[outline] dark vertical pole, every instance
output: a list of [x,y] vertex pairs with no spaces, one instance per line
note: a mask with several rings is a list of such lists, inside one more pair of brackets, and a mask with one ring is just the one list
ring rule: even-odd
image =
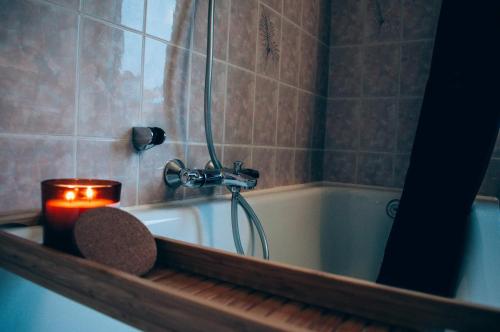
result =
[[443,0],[434,49],[430,75],[426,90],[416,136],[398,213],[387,244],[378,282],[390,285],[447,296],[453,296],[461,261],[469,211],[480,186],[489,162],[498,132],[500,111],[500,44],[500,1],[481,1]]

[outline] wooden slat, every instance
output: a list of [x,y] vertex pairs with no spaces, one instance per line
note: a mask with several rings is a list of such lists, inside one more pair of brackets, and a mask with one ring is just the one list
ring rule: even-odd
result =
[[307,328],[311,323],[313,321],[322,316],[322,310],[321,308],[313,307],[310,306],[305,308],[301,311],[289,319],[287,322],[296,326],[301,327]]
[[172,275],[177,273],[177,270],[166,268],[155,268],[155,269],[151,271],[146,275],[143,277],[149,280],[154,281],[164,278],[167,278]]
[[258,305],[263,302],[269,297],[269,295],[261,292],[255,291],[250,292],[245,298],[241,299],[229,304],[234,308],[238,308],[242,310],[248,310],[257,305]]
[[285,304],[278,308],[268,316],[270,318],[274,320],[286,322],[290,318],[302,310],[304,306],[304,304],[299,302],[293,301],[289,301],[285,303]]
[[205,279],[192,275],[180,272],[172,276],[165,278],[160,279],[155,281],[157,283],[168,286],[170,288],[178,289],[182,289],[199,283]]
[[262,316],[266,317],[273,313],[273,312],[279,308],[287,301],[285,298],[275,297],[270,297],[258,305],[260,306],[255,306],[248,310],[248,312],[253,314],[256,316]]
[[258,320],[254,316],[226,307],[222,307],[182,292],[171,290],[153,282],[80,258],[64,254],[4,232],[0,232],[0,266],[32,281],[140,329],[154,331],[180,330],[185,331],[286,331],[290,330],[301,331],[282,323],[270,320],[266,321]]
[[206,289],[194,294],[197,298],[206,299],[210,300],[211,299],[222,294],[229,292],[235,288],[236,286],[231,284],[225,283],[219,283],[213,287],[209,288]]
[[319,318],[313,321],[309,324],[308,328],[314,331],[326,332],[327,331],[333,331],[338,327],[336,326],[340,325],[343,320],[343,316],[330,313],[331,312],[324,312]]
[[[250,330],[254,331],[275,330],[298,331],[312,330],[317,331],[388,331],[387,323],[415,329],[426,329],[436,327],[449,327],[461,330],[488,331],[500,326],[500,311],[490,308],[461,303],[457,301],[392,288],[333,275],[240,256],[165,239],[157,239],[159,258],[156,268],[143,278],[138,277],[86,260],[61,253],[6,233],[0,232],[0,265],[33,281],[141,329],[154,330]],[[453,316],[458,314],[469,315],[465,317]],[[384,322],[375,324],[369,320]]]
[[335,330],[335,332],[362,332],[366,324],[366,322],[353,318],[351,318],[341,323]]
[[415,329],[432,328],[447,328],[461,330],[490,330],[500,326],[500,311],[493,308],[427,294],[395,288],[355,279],[253,258],[243,257],[211,248],[200,250],[199,246],[169,239],[157,238],[160,260],[174,266],[201,274],[292,299],[342,312],[365,317],[373,320]]
[[365,332],[389,332],[391,331],[390,327],[385,326],[380,324],[371,324],[370,326],[364,327],[366,328],[362,331]]
[[206,279],[201,282],[197,284],[192,285],[183,289],[184,292],[188,294],[195,294],[203,291],[213,287],[218,283],[216,280],[212,279]]

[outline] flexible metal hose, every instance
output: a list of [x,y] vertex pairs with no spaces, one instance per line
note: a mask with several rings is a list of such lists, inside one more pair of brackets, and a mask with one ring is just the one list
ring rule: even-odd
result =
[[[207,146],[211,160],[215,169],[221,169],[222,165],[217,156],[213,141],[211,121],[211,96],[213,57],[213,44],[214,22],[215,0],[209,0],[207,34],[206,68],[205,75],[204,106],[204,116],[205,130]],[[259,219],[252,208],[239,192],[232,192],[231,205],[231,211],[232,229],[236,250],[238,254],[245,255],[241,241],[238,220],[238,204],[243,208],[250,221],[250,227],[255,226],[260,238],[262,246],[264,259],[269,259],[269,251],[267,239],[261,223]]]
[[269,248],[267,238],[265,232],[261,223],[258,217],[250,205],[242,195],[238,194],[237,197],[238,202],[242,207],[245,211],[249,217],[251,221],[257,230],[261,242],[263,253],[263,258],[267,260],[269,259]]
[[214,17],[215,5],[214,0],[209,0],[209,2],[207,32],[207,40],[206,63],[205,80],[204,103],[204,121],[207,146],[211,160],[215,169],[221,169],[222,165],[217,156],[213,141],[211,114],[211,103],[212,95],[211,91],[212,81],[213,53],[213,44],[214,22]]

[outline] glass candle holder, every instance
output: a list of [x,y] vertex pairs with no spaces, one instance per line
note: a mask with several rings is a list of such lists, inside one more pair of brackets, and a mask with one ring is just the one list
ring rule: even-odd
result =
[[42,196],[42,212],[44,232],[43,239],[43,244],[53,248],[75,254],[72,232],[74,224],[81,214],[89,209],[107,206],[119,206],[121,191],[121,183],[116,181],[93,179],[52,179],[41,182]]

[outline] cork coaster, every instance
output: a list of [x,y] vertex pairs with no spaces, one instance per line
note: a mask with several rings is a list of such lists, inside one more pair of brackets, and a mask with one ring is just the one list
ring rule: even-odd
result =
[[157,252],[156,244],[153,236],[143,223],[131,214],[116,208],[104,207],[89,210],[82,214],[76,222],[73,231],[75,245],[83,257],[136,275],[142,275],[149,271],[153,266],[156,260]]

